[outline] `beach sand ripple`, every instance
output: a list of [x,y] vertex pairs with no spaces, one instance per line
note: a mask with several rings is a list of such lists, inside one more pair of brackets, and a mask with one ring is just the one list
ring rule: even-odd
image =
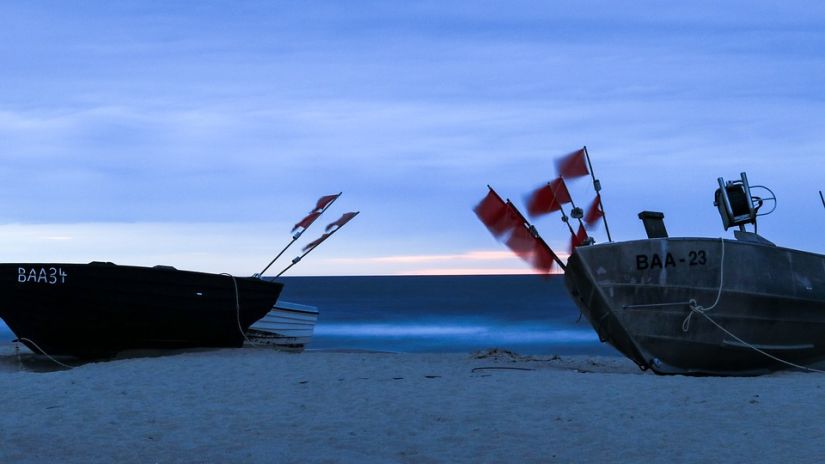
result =
[[0,351],[0,380],[4,409],[0,419],[0,463],[68,462],[249,463],[289,463],[356,462],[361,463],[520,462],[821,462],[825,456],[825,375],[788,372],[753,378],[722,378],[660,377],[642,372],[624,358],[522,356],[502,350],[469,354],[417,354],[316,352],[286,353],[263,349],[208,350],[85,364],[70,370],[50,370],[26,354],[22,371],[12,349]]

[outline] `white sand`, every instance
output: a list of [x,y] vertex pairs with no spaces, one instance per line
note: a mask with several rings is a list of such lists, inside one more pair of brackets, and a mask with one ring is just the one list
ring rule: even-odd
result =
[[[355,462],[368,463],[494,462],[498,463],[549,462],[825,462],[825,375],[786,372],[755,378],[709,378],[663,377],[642,373],[626,359],[570,357],[550,361],[475,359],[467,355],[348,353],[285,353],[262,349],[216,350],[88,364],[72,370],[45,373],[18,370],[16,358],[6,349],[0,355],[0,384],[3,410],[0,416],[0,463],[54,462],[269,463]],[[514,367],[534,370],[473,370],[478,367]]]

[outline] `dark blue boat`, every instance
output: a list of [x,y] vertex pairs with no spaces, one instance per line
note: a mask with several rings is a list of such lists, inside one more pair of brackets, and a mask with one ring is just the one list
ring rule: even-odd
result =
[[25,263],[0,265],[0,315],[18,339],[36,353],[85,357],[105,357],[127,349],[158,349],[200,347],[240,347],[249,326],[267,314],[276,302],[283,284],[256,278],[237,278],[228,275],[183,271],[166,266],[148,267],[121,266],[110,263],[94,262],[88,264]]

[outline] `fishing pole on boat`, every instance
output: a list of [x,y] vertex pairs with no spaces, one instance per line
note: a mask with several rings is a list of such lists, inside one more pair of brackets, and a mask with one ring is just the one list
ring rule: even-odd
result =
[[824,208],[825,206],[825,196],[823,196],[823,192],[821,191],[819,191],[819,193],[823,206]]
[[596,178],[594,173],[588,151],[586,146],[583,146],[583,148],[593,183],[594,188],[596,192],[603,222],[605,226],[605,231],[609,242],[612,242],[611,233],[610,235],[609,227],[607,222],[605,209],[600,195],[601,187],[600,181]]
[[322,243],[338,231],[348,222],[360,213],[359,211],[345,213],[337,220],[327,225],[325,232],[322,236],[306,245],[302,250],[302,254],[293,259],[290,264],[274,277],[279,277],[299,262]]
[[283,254],[292,244],[296,242],[305,231],[341,196],[342,192],[337,194],[327,195],[322,197],[317,201],[314,209],[305,217],[294,226],[292,230],[293,234],[291,241],[277,254],[261,272],[257,274],[258,277],[262,276]]

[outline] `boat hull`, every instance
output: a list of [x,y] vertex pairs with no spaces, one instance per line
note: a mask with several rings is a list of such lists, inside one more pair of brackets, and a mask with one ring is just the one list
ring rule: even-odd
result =
[[293,348],[302,348],[311,341],[318,316],[318,309],[312,306],[305,305],[282,301],[278,301],[265,316],[251,326],[247,334],[253,343],[271,345],[278,347]]
[[[35,352],[83,357],[109,356],[123,350],[199,347],[240,347],[245,339],[243,333],[253,323],[265,315],[276,301],[283,284],[251,278],[235,278],[225,275],[181,271],[166,267],[147,267],[119,266],[109,263],[75,264],[23,263],[0,265],[0,316],[19,339]],[[236,285],[240,310],[236,305]]]
[[[662,374],[693,374],[738,375],[758,374],[788,366],[772,357],[797,364],[809,364],[825,359],[825,256],[754,242],[693,238],[662,238],[628,242],[612,243],[577,248],[570,259],[565,273],[568,290],[601,339],[612,345],[643,368]],[[701,306],[708,318],[690,309]]]

